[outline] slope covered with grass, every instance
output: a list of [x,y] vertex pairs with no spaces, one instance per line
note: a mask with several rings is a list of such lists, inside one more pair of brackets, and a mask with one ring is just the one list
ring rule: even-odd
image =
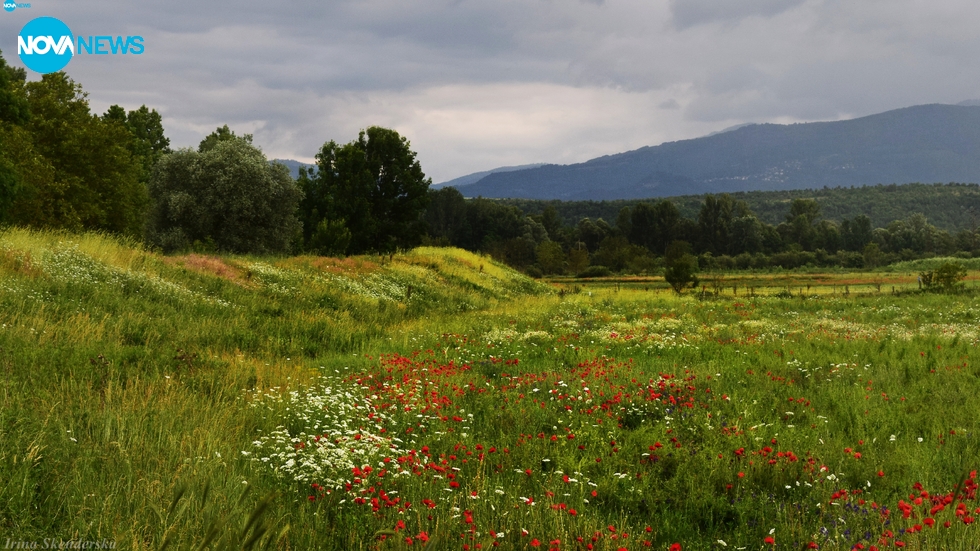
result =
[[125,549],[457,549],[658,550],[773,549],[915,549],[972,551],[980,544],[977,470],[980,465],[980,369],[974,360],[980,339],[980,297],[970,286],[955,293],[800,293],[679,296],[653,288],[584,283],[559,294],[483,257],[448,249],[419,249],[403,255],[343,259],[157,255],[112,239],[10,230],[0,235],[0,530],[15,541],[108,540]]
[[[313,377],[307,367],[346,361],[404,334],[425,317],[454,315],[522,297],[549,292],[543,287],[487,258],[462,251],[424,248],[392,257],[361,257],[348,259],[220,257],[196,255],[165,257],[105,236],[34,232],[12,229],[0,234],[0,478],[0,531],[27,540],[48,537],[120,538],[138,546],[158,546],[171,524],[200,537],[207,529],[155,510],[168,504],[179,481],[195,480],[212,487],[198,523],[217,521],[242,491],[242,476],[232,476],[237,452],[255,437],[254,421],[242,416],[244,389],[287,385]],[[245,518],[256,504],[248,499],[237,512]]]

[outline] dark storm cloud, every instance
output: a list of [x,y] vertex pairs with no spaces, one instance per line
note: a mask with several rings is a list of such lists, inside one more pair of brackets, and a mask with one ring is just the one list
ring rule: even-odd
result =
[[681,29],[700,24],[720,21],[727,22],[736,22],[747,17],[757,16],[770,17],[803,4],[806,0],[669,0],[674,23]]
[[16,34],[28,19],[42,15],[57,15],[77,33],[144,35],[147,52],[141,56],[76,56],[67,73],[83,85],[96,111],[116,102],[132,109],[144,103],[161,111],[174,145],[194,145],[216,126],[227,123],[239,132],[250,132],[269,155],[310,159],[325,140],[348,141],[369,124],[393,126],[411,139],[426,170],[437,180],[496,166],[538,162],[571,162],[669,140],[689,138],[743,122],[822,120],[863,115],[917,103],[952,102],[980,96],[980,72],[974,70],[980,7],[964,0],[925,4],[916,0],[578,0],[400,0],[264,2],[255,1],[165,2],[36,0],[29,9],[0,13],[0,50],[16,66]]

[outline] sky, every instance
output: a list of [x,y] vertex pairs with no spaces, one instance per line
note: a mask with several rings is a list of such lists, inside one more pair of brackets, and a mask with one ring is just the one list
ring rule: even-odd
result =
[[980,3],[970,0],[368,0],[233,1],[30,0],[30,7],[0,12],[0,49],[10,65],[23,66],[17,55],[17,33],[32,18],[52,15],[67,24],[76,35],[139,35],[145,39],[143,55],[77,55],[64,70],[86,90],[93,111],[101,113],[114,103],[132,110],[144,104],[159,111],[172,147],[193,147],[218,126],[228,124],[237,134],[250,133],[268,157],[311,161],[325,141],[350,142],[362,129],[375,125],[393,128],[409,140],[425,173],[437,183],[477,171],[530,163],[567,164],[665,142],[694,138],[742,123],[783,123],[847,119],[918,104],[953,103],[980,97]]

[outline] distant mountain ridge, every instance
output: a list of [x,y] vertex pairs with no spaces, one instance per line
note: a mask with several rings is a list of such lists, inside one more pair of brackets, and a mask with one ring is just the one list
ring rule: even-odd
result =
[[482,171],[466,175],[444,182],[432,185],[436,189],[443,187],[458,187],[472,184],[493,173],[506,172],[540,167],[545,163],[535,163],[516,166],[508,166],[500,167],[486,171]]
[[970,102],[959,105],[920,105],[844,121],[789,124],[753,124],[701,138],[666,143],[570,165],[545,165],[535,168],[490,173],[471,184],[455,184],[465,196],[474,197],[579,200],[610,200],[758,190],[779,190],[917,182],[980,182],[980,107]]
[[299,174],[299,170],[301,167],[310,168],[315,165],[289,159],[274,159],[269,162],[275,162],[280,163],[286,166],[290,171],[292,178],[294,179],[298,178]]

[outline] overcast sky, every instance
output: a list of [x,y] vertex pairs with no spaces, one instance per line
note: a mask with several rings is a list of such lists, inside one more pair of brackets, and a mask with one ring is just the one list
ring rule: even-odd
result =
[[143,35],[144,55],[75,56],[65,71],[87,90],[93,111],[101,112],[116,102],[131,110],[145,104],[160,111],[173,147],[193,146],[222,123],[239,133],[250,132],[268,157],[310,161],[325,141],[349,142],[367,125],[393,127],[409,139],[425,171],[436,183],[479,170],[533,162],[570,163],[668,141],[692,138],[745,122],[788,122],[844,119],[923,103],[953,103],[980,97],[980,3],[970,0],[376,0],[233,1],[30,0],[31,8],[0,12],[0,48],[9,64],[23,66],[16,54],[16,35],[28,20],[42,16],[57,16],[77,35]]

